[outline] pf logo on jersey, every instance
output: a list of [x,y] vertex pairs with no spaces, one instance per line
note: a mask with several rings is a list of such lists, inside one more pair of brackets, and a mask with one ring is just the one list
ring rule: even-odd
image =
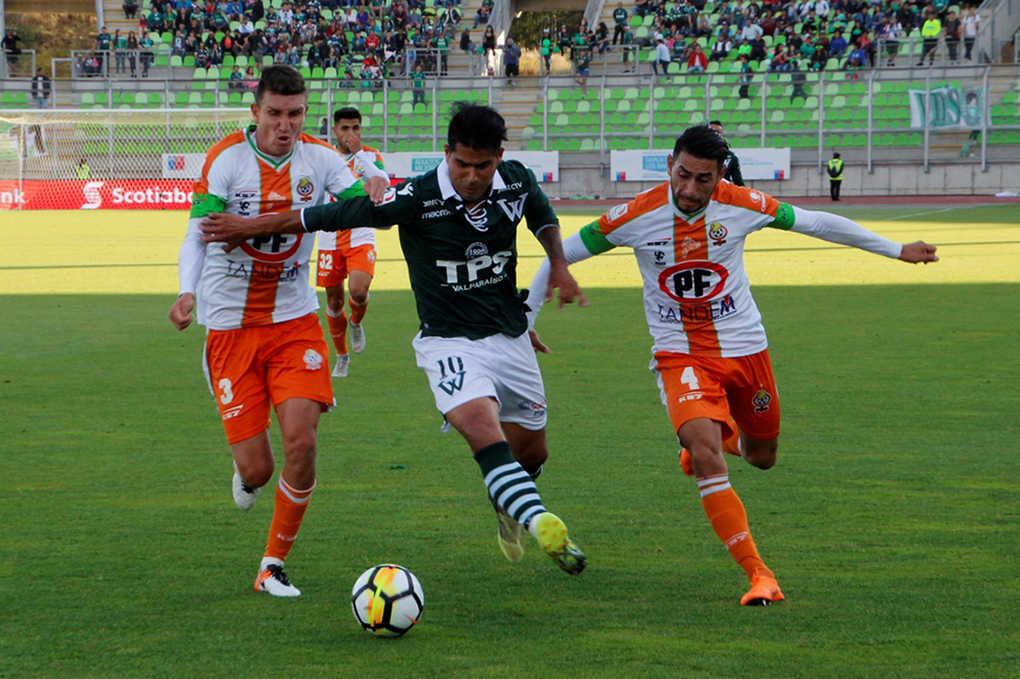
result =
[[724,267],[716,263],[703,260],[693,260],[669,267],[661,272],[658,279],[660,289],[673,299],[682,304],[700,303],[714,297],[723,290],[728,274]]
[[311,200],[315,189],[314,185],[308,177],[302,177],[297,184],[296,190],[302,202],[307,202]]
[[728,235],[728,231],[725,226],[724,226],[718,222],[714,222],[710,225],[709,236],[712,240],[712,244],[715,246],[720,246],[726,243],[726,239]]
[[756,392],[756,393],[752,399],[753,406],[756,413],[763,413],[769,410],[772,398],[768,391],[761,389]]

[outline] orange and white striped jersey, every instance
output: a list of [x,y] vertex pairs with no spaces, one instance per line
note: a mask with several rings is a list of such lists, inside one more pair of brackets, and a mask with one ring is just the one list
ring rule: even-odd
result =
[[196,313],[198,322],[215,331],[280,323],[314,312],[318,307],[317,295],[309,282],[309,261],[315,237],[309,234],[290,234],[249,240],[228,254],[221,243],[202,244],[199,225],[204,216],[217,211],[251,217],[322,204],[329,195],[361,194],[360,185],[336,149],[303,133],[290,153],[281,158],[269,157],[257,148],[254,125],[225,137],[209,150],[200,178],[195,184],[189,229],[179,259],[181,293],[193,292],[197,299]]
[[[629,203],[618,205],[565,241],[563,247],[568,265],[623,245],[633,249],[642,275],[646,318],[654,342],[653,351],[726,358],[748,356],[767,349],[768,341],[743,263],[744,242],[748,235],[767,226],[792,231],[894,258],[899,256],[903,247],[835,214],[803,210],[781,202],[761,191],[720,181],[703,211],[695,215],[685,215],[675,205],[669,181],[640,194]],[[533,323],[548,284],[548,261],[541,266],[531,285],[529,322]]]
[[615,207],[605,214],[581,236],[594,240],[601,236],[613,246],[633,247],[643,281],[646,318],[654,341],[653,351],[728,357],[751,355],[768,347],[761,316],[751,295],[749,281],[743,265],[743,247],[746,236],[778,220],[780,203],[765,193],[720,181],[706,209],[697,217],[687,217],[676,208],[668,182],[640,194],[631,202]]
[[[363,245],[375,245],[375,230],[367,227],[358,227],[353,229],[338,231],[323,231],[318,233],[318,249],[325,250],[351,249]],[[361,153],[344,156],[350,170],[357,179],[364,180],[369,171],[365,164],[366,160],[370,159],[378,170],[384,170],[384,164],[382,155],[378,150],[368,146],[363,146]]]

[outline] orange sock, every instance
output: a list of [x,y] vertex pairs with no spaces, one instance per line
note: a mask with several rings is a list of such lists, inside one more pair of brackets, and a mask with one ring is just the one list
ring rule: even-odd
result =
[[364,305],[357,305],[352,298],[349,302],[350,312],[350,320],[352,323],[359,324],[361,323],[366,313],[369,300],[367,298]]
[[699,478],[697,481],[701,495],[702,504],[714,530],[735,561],[744,569],[750,579],[756,569],[765,569],[765,565],[761,559],[750,533],[744,506],[728,481],[728,474]]
[[315,486],[305,490],[298,490],[291,487],[281,476],[279,480],[275,495],[275,508],[266,549],[264,556],[283,560],[287,557],[299,530],[311,495]]
[[327,308],[327,320],[332,341],[338,355],[344,355],[348,353],[346,342],[346,332],[348,324],[348,320],[346,314],[342,311],[335,315],[331,310]]

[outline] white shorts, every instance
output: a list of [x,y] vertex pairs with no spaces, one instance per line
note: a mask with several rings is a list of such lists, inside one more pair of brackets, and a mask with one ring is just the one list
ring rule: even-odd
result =
[[444,415],[460,405],[478,398],[493,397],[500,403],[499,421],[518,424],[528,430],[536,431],[545,427],[547,418],[544,386],[537,360],[528,333],[515,338],[499,334],[476,340],[461,338],[423,337],[419,334],[412,343],[416,353],[417,364],[426,374],[433,392],[438,410]]

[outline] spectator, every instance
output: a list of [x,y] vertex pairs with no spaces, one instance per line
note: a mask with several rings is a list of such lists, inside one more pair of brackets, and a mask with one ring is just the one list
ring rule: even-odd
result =
[[126,41],[126,46],[131,74],[132,79],[133,78],[137,77],[136,58],[139,48],[139,41],[134,31],[130,31]]
[[247,87],[244,81],[245,77],[241,71],[239,65],[235,64],[232,68],[228,82],[228,87],[230,91],[244,91]]
[[843,31],[840,29],[836,29],[835,35],[830,41],[828,49],[828,57],[838,59],[842,57],[848,45],[847,41],[843,36]]
[[48,102],[51,92],[51,81],[42,68],[38,68],[35,75],[32,79],[31,89],[31,93],[37,104],[37,108],[42,109],[48,108]]
[[132,20],[136,18],[138,6],[137,0],[125,0],[122,6],[126,20]]
[[748,21],[743,27],[738,37],[742,40],[747,40],[749,44],[759,37],[763,36],[763,31],[761,27],[758,23]]
[[971,6],[962,21],[965,50],[965,61],[971,61],[973,48],[980,29],[980,19],[975,6]]
[[751,50],[749,56],[749,60],[761,62],[767,58],[766,49],[766,44],[763,35],[759,35],[757,38],[751,41]]
[[768,70],[771,72],[783,72],[791,70],[788,55],[783,44],[779,44],[775,48],[773,52]]
[[[545,28],[539,45],[540,55],[543,61],[545,69],[545,74],[548,75],[551,69],[551,57],[553,46],[551,38],[551,32],[549,28]],[[626,65],[626,51],[624,56]]]
[[717,38],[712,48],[712,52],[710,58],[713,61],[724,61],[732,48],[732,44],[728,37],[721,33]]
[[572,40],[568,32],[566,25],[562,25],[557,37],[557,45],[559,48],[560,52],[565,58],[569,58],[569,55],[572,50]]
[[7,63],[12,66],[18,64],[18,56],[23,52],[16,44],[22,40],[12,28],[7,28],[5,36],[0,43],[0,49],[4,50]]
[[740,74],[739,98],[744,99],[750,99],[749,87],[752,81],[753,75],[753,68],[751,67],[749,59],[747,55],[740,55],[740,59],[741,65],[739,70]]
[[634,64],[631,63],[633,55],[636,54],[637,47],[634,43],[634,37],[631,29],[628,25],[621,40],[623,51],[622,61],[624,66],[623,71],[625,73],[636,71],[636,59],[634,59]]
[[587,83],[589,75],[590,63],[590,53],[586,50],[577,50],[574,55],[575,69],[575,82],[581,86],[582,93],[582,97],[585,97],[587,93]]
[[944,27],[945,33],[945,40],[948,52],[949,62],[956,62],[961,38],[962,23],[954,11],[949,11]]
[[426,105],[425,88],[426,75],[423,71],[421,63],[417,63],[411,76],[412,80],[412,86],[413,104],[419,104]]
[[[102,72],[104,67],[104,60],[109,53],[112,43],[112,35],[108,33],[107,29],[104,25],[95,39],[95,56],[98,61],[99,72]],[[108,69],[108,62],[106,62],[107,67]]]
[[628,13],[621,0],[617,5],[612,14],[615,24],[612,42],[613,46],[617,45],[618,38],[622,38],[628,26]]
[[140,50],[139,56],[142,69],[142,78],[148,77],[149,68],[152,63],[154,56],[152,49],[154,42],[150,36],[148,30],[142,30],[142,37],[139,41],[139,46]]
[[933,66],[935,51],[938,46],[938,39],[942,32],[942,26],[940,21],[934,14],[931,9],[925,9],[925,16],[926,18],[921,29],[922,41],[922,53],[917,66],[922,66],[925,57],[929,55],[929,66]]
[[519,64],[522,53],[520,47],[516,45],[512,38],[507,37],[505,45],[502,48],[504,52],[504,72],[507,79],[507,85],[511,87],[515,86],[514,78],[519,75]]
[[477,10],[474,21],[473,28],[476,28],[480,25],[487,25],[489,21],[489,11],[488,6],[484,5]]
[[600,55],[604,54],[606,50],[610,48],[610,40],[608,27],[605,22],[600,21],[594,33],[594,44]]
[[650,5],[650,0],[635,0],[634,12],[636,16],[643,18],[652,12]]
[[806,88],[807,76],[799,67],[798,61],[794,60],[791,66],[791,78],[792,86],[791,99],[801,98],[806,99],[808,95]]
[[122,35],[120,29],[116,29],[112,40],[112,44],[115,49],[114,55],[115,61],[115,75],[126,74],[127,70],[126,60],[127,56],[125,51],[127,47],[127,41],[126,37]]
[[496,38],[493,25],[488,25],[483,36],[482,46],[484,51],[486,73],[491,76],[494,75],[494,59],[497,47]]
[[244,84],[247,89],[254,91],[258,85],[260,77],[256,72],[253,66],[248,66],[244,75]]
[[656,57],[653,63],[653,72],[659,75],[659,68],[662,72],[661,75],[665,76],[668,72],[668,67],[671,61],[671,56],[670,51],[663,38],[659,37],[656,41]]
[[689,57],[687,62],[689,74],[705,73],[707,66],[707,59],[699,42],[695,42],[693,46],[693,50]]

